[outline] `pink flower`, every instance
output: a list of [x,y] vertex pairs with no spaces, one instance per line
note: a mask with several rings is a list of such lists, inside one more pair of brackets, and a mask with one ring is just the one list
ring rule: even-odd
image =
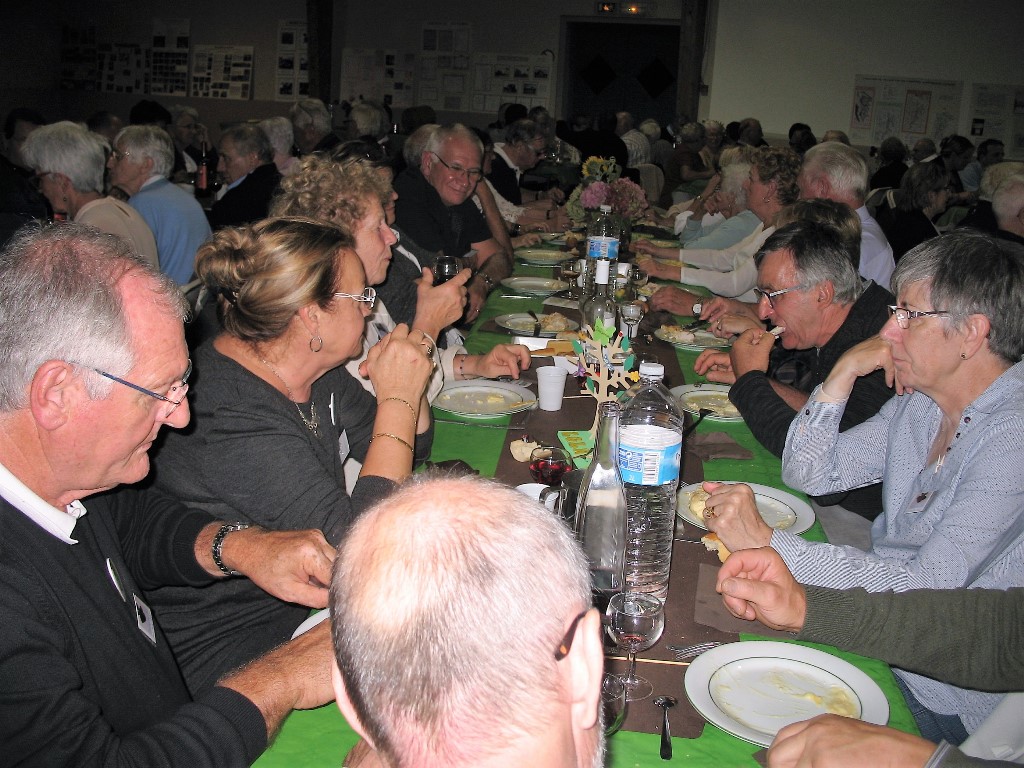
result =
[[607,202],[610,191],[609,185],[601,181],[596,181],[584,187],[579,200],[585,209],[596,209]]

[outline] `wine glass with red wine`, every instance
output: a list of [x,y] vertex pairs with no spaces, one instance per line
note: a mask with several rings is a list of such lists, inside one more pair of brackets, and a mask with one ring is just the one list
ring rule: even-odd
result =
[[529,467],[531,475],[535,481],[552,487],[560,485],[564,475],[572,469],[572,465],[566,452],[559,448],[542,446],[532,450]]

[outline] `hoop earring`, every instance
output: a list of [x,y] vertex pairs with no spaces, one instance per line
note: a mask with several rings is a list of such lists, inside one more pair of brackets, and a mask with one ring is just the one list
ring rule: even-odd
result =
[[[323,345],[323,341],[321,337],[315,336],[309,340],[309,347],[310,351],[316,353],[322,350]],[[314,342],[316,343],[316,347],[314,349]]]

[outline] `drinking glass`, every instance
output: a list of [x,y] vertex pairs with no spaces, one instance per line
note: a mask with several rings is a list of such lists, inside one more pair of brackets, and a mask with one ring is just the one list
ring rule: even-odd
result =
[[628,711],[626,696],[626,690],[621,678],[610,673],[603,676],[601,694],[605,736],[610,737],[620,730],[627,715]]
[[627,336],[631,340],[636,338],[636,329],[640,322],[642,317],[643,311],[640,305],[632,302],[619,304],[619,314],[622,321],[626,326]]
[[532,451],[529,466],[531,475],[535,481],[552,487],[560,485],[564,475],[573,468],[568,455],[564,450],[554,447],[540,446]]
[[652,694],[653,688],[649,681],[636,675],[636,653],[653,646],[661,636],[664,629],[664,607],[662,601],[648,594],[621,592],[612,596],[606,609],[607,631],[614,642],[628,654],[628,672],[621,678],[626,690],[626,701],[632,701],[644,699]]
[[578,260],[574,258],[561,263],[560,268],[560,276],[570,285],[567,292],[564,297],[571,300],[580,298],[577,292],[577,280],[580,274],[580,270]]

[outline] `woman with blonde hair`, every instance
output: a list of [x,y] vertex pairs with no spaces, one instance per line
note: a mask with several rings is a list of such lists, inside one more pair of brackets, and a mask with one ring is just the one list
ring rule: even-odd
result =
[[[195,353],[194,428],[168,437],[155,459],[157,486],[189,505],[205,508],[228,522],[284,529],[318,528],[335,543],[355,516],[402,481],[428,454],[432,436],[430,414],[423,396],[433,364],[433,347],[422,333],[400,325],[371,350],[360,371],[372,380],[377,397],[370,395],[341,365],[360,353],[364,324],[374,300],[350,237],[339,227],[301,218],[271,218],[245,228],[221,230],[198,251],[197,275],[216,296],[223,332]],[[226,579],[199,591],[186,587],[161,588],[148,594],[193,693],[213,684],[220,675],[288,638],[309,611],[279,602],[244,579]],[[350,496],[341,467],[350,454],[364,463]]]

